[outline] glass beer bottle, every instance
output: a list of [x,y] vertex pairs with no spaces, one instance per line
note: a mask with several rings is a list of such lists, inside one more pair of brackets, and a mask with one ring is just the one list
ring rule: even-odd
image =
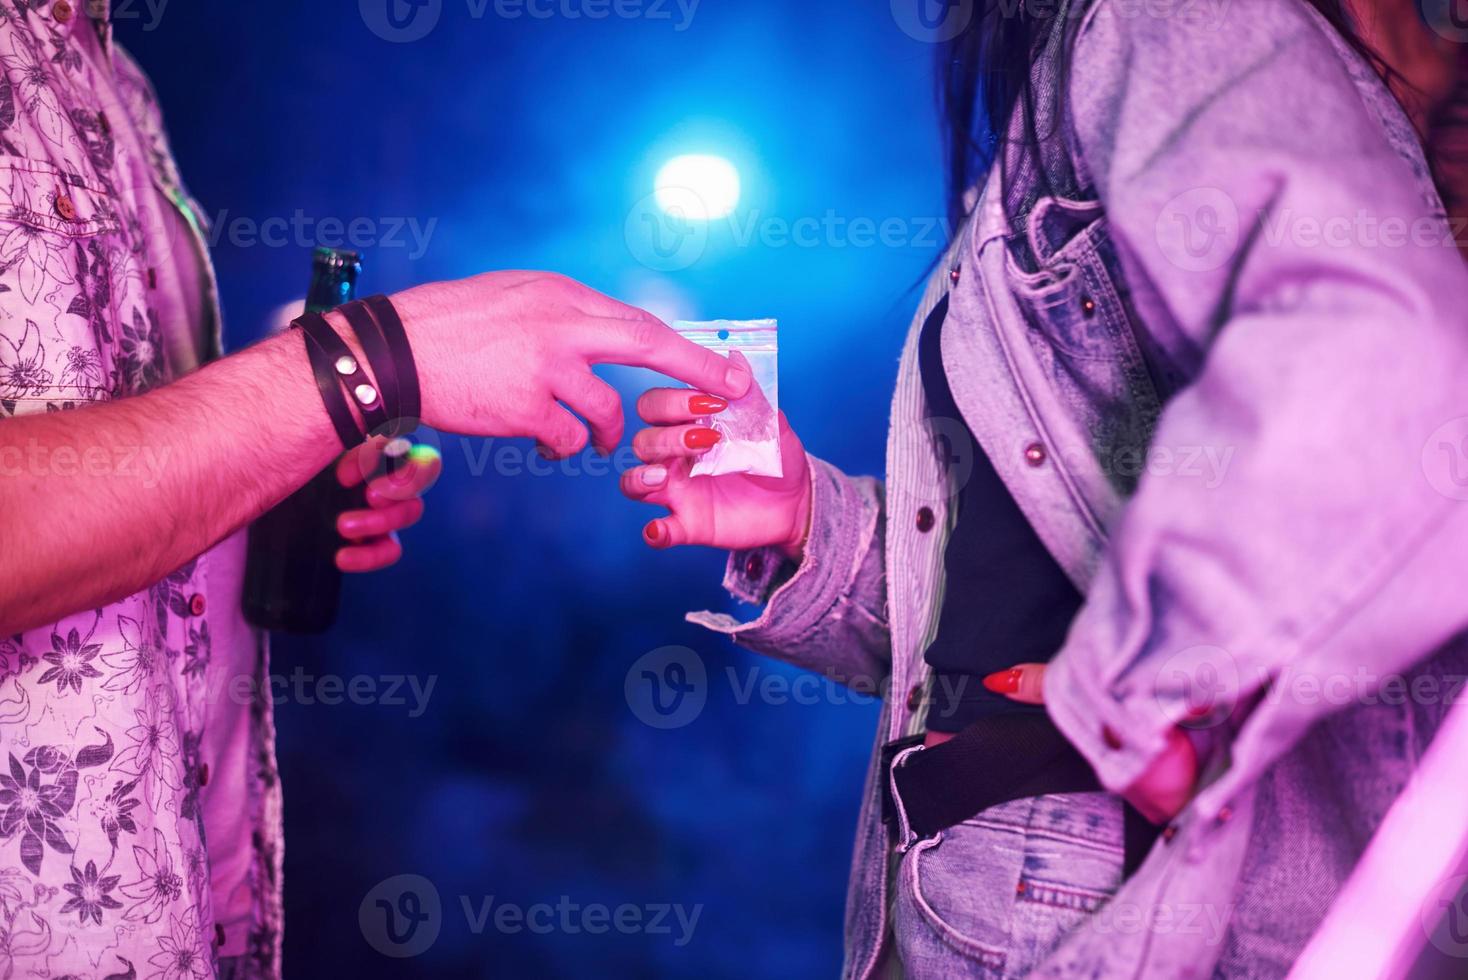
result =
[[[361,505],[362,488],[344,489],[337,480],[333,464],[251,526],[248,538],[248,555],[244,583],[243,607],[246,618],[258,628],[306,634],[323,632],[335,622],[343,577],[335,564],[335,552],[344,545],[335,525],[340,511]],[[313,274],[306,301],[306,311],[325,312],[354,300],[361,259],[355,251],[316,248],[313,258]]]

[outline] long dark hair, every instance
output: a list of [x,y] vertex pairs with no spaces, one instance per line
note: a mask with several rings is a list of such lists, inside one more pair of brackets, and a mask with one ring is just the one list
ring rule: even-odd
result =
[[[1058,16],[1073,16],[1086,6],[1085,0],[1074,0],[1067,12],[1065,5],[1011,0],[973,0],[976,8],[966,29],[938,48],[937,94],[944,127],[949,221],[955,231],[967,214],[963,196],[976,179],[1002,158],[999,152],[1010,138],[1007,127],[1017,105],[1025,105],[1023,141],[1032,151],[1054,134],[1036,121],[1037,97],[1060,101],[1065,85],[1068,51],[1060,59],[1053,93],[1033,92],[1032,69],[1041,47],[1050,36]],[[1342,0],[1307,0],[1354,49],[1387,76],[1392,72],[1361,38]],[[1053,110],[1045,115],[1055,121],[1060,114]]]

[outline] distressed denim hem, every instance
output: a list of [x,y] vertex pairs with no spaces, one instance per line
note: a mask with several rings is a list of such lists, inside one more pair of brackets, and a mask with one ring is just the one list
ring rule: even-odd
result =
[[[790,645],[818,627],[852,586],[866,549],[870,547],[881,509],[875,500],[867,499],[844,473],[815,457],[810,457],[812,488],[812,526],[804,558],[794,575],[774,592],[758,618],[744,623],[727,614],[708,611],[688,613],[687,621],[733,637],[741,643],[756,643],[761,647],[778,648]],[[759,580],[779,567],[764,550],[732,554],[725,578],[725,587],[738,598],[759,598]],[[760,576],[748,576],[750,556],[763,554]]]

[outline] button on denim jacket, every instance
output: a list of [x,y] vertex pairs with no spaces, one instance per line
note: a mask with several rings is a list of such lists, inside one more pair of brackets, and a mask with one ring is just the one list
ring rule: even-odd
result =
[[[758,650],[851,683],[880,680],[888,691],[877,743],[923,730],[924,648],[934,632],[952,480],[933,439],[945,423],[928,419],[917,367],[916,332],[942,294],[952,292],[943,358],[962,415],[1046,545],[1088,598],[1045,681],[1049,713],[1114,791],[1145,772],[1175,724],[1192,724],[1209,744],[1201,790],[1115,899],[1068,938],[1038,972],[1056,976],[1277,976],[1288,970],[1447,711],[1463,674],[1468,601],[1460,585],[1468,538],[1468,322],[1468,276],[1411,124],[1375,73],[1303,0],[1245,0],[1215,8],[1100,0],[1069,12],[1034,71],[1041,92],[1056,84],[1056,51],[1072,43],[1061,114],[1040,156],[1048,182],[1020,158],[982,183],[970,219],[927,289],[906,344],[894,395],[885,484],[814,461],[814,517],[806,558],[791,577],[772,556],[733,555],[725,583],[737,597],[766,605],[752,623],[709,612],[689,617]],[[888,939],[887,850],[875,780],[869,775],[848,894],[846,977],[871,976]]]

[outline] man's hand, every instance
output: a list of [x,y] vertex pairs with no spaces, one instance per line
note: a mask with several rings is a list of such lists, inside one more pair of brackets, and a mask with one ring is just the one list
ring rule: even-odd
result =
[[346,510],[337,517],[337,530],[347,543],[336,553],[336,564],[342,572],[355,573],[375,571],[391,566],[401,558],[402,550],[398,532],[417,523],[424,511],[422,496],[438,479],[442,468],[441,456],[430,446],[417,444],[410,451],[402,468],[390,473],[378,473],[387,439],[376,437],[342,455],[336,467],[336,477],[344,488],[365,485],[366,509]]
[[[6,515],[6,561],[0,564],[0,636],[23,632],[83,609],[96,608],[150,586],[284,499],[341,454],[316,386],[300,330],[289,330],[144,394],[106,401],[68,412],[36,412],[0,420],[0,511]],[[542,273],[506,272],[414,288],[392,297],[412,344],[422,392],[423,422],[464,435],[531,436],[554,455],[571,455],[587,445],[587,425],[598,447],[609,452],[624,430],[620,398],[591,372],[596,362],[646,366],[724,398],[742,397],[752,382],[749,372],[679,336],[655,318],[562,277]],[[396,557],[394,531],[416,519],[421,502],[369,493],[370,506],[343,516],[348,543],[340,557],[344,569],[379,567]],[[48,463],[51,459],[137,458],[141,448],[160,465],[94,473]],[[339,313],[327,317],[350,347],[355,338]],[[42,461],[13,467],[13,459]]]
[[650,368],[720,397],[743,397],[753,379],[748,369],[684,339],[651,314],[618,302],[562,276],[536,272],[494,272],[455,282],[429,284],[392,297],[408,332],[421,377],[424,422],[462,434],[535,438],[550,455],[561,457],[577,453],[587,445],[587,425],[595,447],[608,454],[620,442],[624,425],[621,403],[616,391],[592,373],[593,364],[610,363]]
[[[1167,746],[1144,775],[1120,794],[1151,822],[1162,825],[1177,816],[1192,797],[1199,775],[1199,763],[1192,743],[1183,730],[1175,727],[1169,734]],[[985,688],[1018,702],[1038,705],[1044,703],[1043,683],[1046,667],[1042,664],[1024,664],[989,675],[983,681]]]

